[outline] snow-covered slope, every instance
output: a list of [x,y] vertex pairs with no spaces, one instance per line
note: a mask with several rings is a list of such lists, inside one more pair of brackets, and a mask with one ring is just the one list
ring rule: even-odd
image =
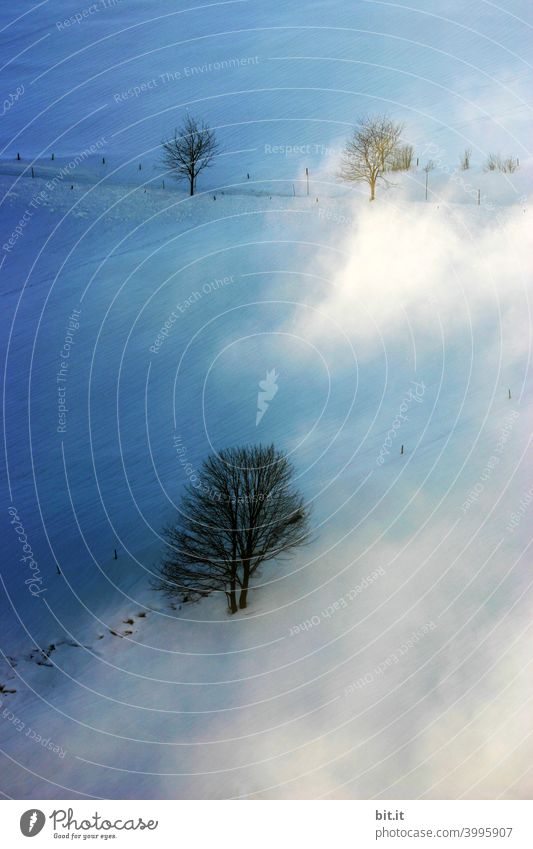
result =
[[[418,797],[530,796],[530,479],[527,463],[531,435],[530,178],[522,98],[523,10],[448,3],[444,17],[385,4],[306,3],[305,20],[296,4],[222,3],[188,11],[162,2],[116,4],[59,27],[80,9],[73,2],[39,6],[11,24],[2,10],[8,41],[7,90],[24,81],[25,91],[3,117],[1,315],[5,376],[4,616],[2,685],[3,793],[16,797]],[[149,587],[162,550],[161,526],[172,518],[188,475],[177,439],[193,467],[214,447],[270,440],[291,453],[302,490],[313,506],[314,542],[290,561],[265,567],[246,613],[228,617],[221,597],[173,607]],[[357,113],[380,108],[404,118],[421,163],[369,206],[363,189],[345,190],[335,179],[338,147]],[[162,175],[154,149],[188,104],[218,128],[224,151],[191,200]],[[521,168],[512,175],[482,173],[481,163],[492,145],[521,158]],[[279,373],[277,395],[256,427],[257,384],[272,367]],[[464,176],[450,172],[466,144],[474,148],[475,167]],[[117,100],[114,96],[154,78],[153,88]],[[238,57],[247,64],[184,72]],[[426,203],[423,161],[435,159]],[[306,165],[313,174],[309,198],[302,179]]]
[[[320,171],[361,112],[388,111],[406,121],[407,139],[416,145],[419,156],[430,143],[444,150],[447,163],[455,166],[463,149],[470,145],[479,164],[492,149],[524,159],[528,156],[527,120],[531,102],[528,59],[531,22],[529,4],[515,0],[502,10],[478,0],[466,3],[449,0],[437,12],[424,3],[403,4],[312,0],[303,7],[294,0],[266,3],[249,0],[188,4],[164,0],[148,4],[142,0],[104,0],[84,7],[75,0],[23,5],[25,14],[14,15],[8,4],[0,9],[0,24],[6,40],[5,97],[22,84],[25,91],[5,113],[0,131],[4,156],[74,156],[91,143],[105,142],[109,168],[128,162],[128,176],[137,169],[139,159],[155,163],[161,138],[171,132],[187,106],[217,127],[226,153],[217,165],[217,175],[225,182],[245,179],[302,178],[304,166]],[[82,16],[89,7],[97,11]]]

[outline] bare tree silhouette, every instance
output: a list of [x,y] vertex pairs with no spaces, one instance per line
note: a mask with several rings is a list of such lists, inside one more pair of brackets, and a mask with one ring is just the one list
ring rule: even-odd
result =
[[264,562],[284,555],[309,540],[309,512],[302,497],[292,484],[293,468],[284,453],[271,446],[257,445],[226,449],[207,458],[198,472],[196,483],[187,485],[177,521],[163,530],[168,549],[160,565],[159,576],[154,587],[170,596],[199,596],[214,591],[225,592],[231,614],[247,607],[250,579]]
[[201,171],[211,165],[213,159],[218,151],[218,145],[214,132],[206,124],[188,114],[179,130],[175,130],[172,138],[162,142],[162,159],[164,164],[177,180],[188,180],[190,196],[194,195],[197,177]]

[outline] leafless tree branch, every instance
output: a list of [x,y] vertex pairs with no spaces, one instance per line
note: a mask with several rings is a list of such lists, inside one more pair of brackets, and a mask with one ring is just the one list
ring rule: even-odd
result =
[[246,607],[250,580],[263,562],[280,557],[309,540],[309,512],[302,497],[292,486],[293,468],[285,455],[273,446],[259,445],[228,449],[207,458],[199,471],[197,484],[187,486],[177,522],[163,529],[168,549],[160,567],[160,578],[154,587],[170,596],[197,595],[222,590],[227,596],[229,609],[233,613]]
[[210,166],[219,149],[214,132],[203,122],[188,114],[179,130],[175,130],[172,138],[162,142],[162,161],[166,168],[179,180],[188,180],[190,195],[194,195],[197,177],[202,170]]
[[352,182],[366,182],[370,188],[370,200],[374,200],[376,187],[378,181],[388,182],[385,176],[386,172],[391,170],[395,157],[398,153],[403,125],[393,121],[385,115],[364,117],[346,143],[343,154],[339,176],[344,180]]

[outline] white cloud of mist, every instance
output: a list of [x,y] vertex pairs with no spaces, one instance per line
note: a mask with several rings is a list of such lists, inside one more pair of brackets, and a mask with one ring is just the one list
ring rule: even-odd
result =
[[[477,207],[451,207],[443,200],[425,205],[408,205],[384,190],[374,204],[358,199],[351,205],[330,205],[319,211],[325,224],[332,229],[342,256],[322,253],[313,270],[330,281],[332,287],[317,306],[323,314],[337,322],[357,342],[358,350],[374,349],[380,334],[385,340],[408,322],[418,343],[432,344],[439,333],[438,320],[450,331],[475,329],[489,321],[488,333],[495,340],[501,330],[507,358],[519,356],[529,347],[528,291],[533,243],[531,213],[521,205],[494,210]],[[309,337],[326,339],[330,331],[330,324],[318,313],[314,320],[306,318]]]
[[[526,402],[500,459],[498,472],[485,482],[483,500],[461,515],[461,505],[494,449],[504,414],[498,406],[488,427],[483,423],[484,397],[491,394],[494,374],[480,370],[473,392],[480,392],[456,437],[456,443],[435,466],[427,483],[418,472],[389,467],[385,480],[375,480],[321,532],[320,565],[304,577],[306,592],[356,562],[329,587],[296,606],[295,621],[305,620],[377,565],[385,566],[386,575],[351,607],[302,637],[301,654],[335,639],[333,646],[298,664],[289,683],[324,675],[292,700],[274,701],[271,715],[296,716],[334,699],[333,703],[279,732],[254,737],[255,765],[235,776],[233,793],[284,798],[312,798],[323,794],[339,798],[458,798],[527,798],[531,790],[528,703],[532,693],[528,639],[523,635],[531,620],[531,601],[523,552],[529,536],[524,525],[500,544],[506,517],[519,497],[513,480],[529,432],[529,409]],[[361,383],[366,386],[380,341],[392,351],[408,319],[421,361],[443,342],[452,348],[457,333],[475,340],[474,357],[477,364],[500,359],[525,374],[530,346],[529,300],[532,245],[530,213],[521,205],[493,210],[451,207],[446,204],[408,205],[384,193],[376,203],[332,204],[321,213],[325,236],[341,253],[323,248],[312,272],[330,280],[330,289],[312,292],[318,315],[297,313],[295,328],[325,351],[335,373],[345,370],[339,352],[344,344],[325,317],[340,324],[361,356]],[[435,621],[437,629],[372,684],[345,698],[344,687],[390,655],[410,631],[428,621]],[[433,427],[444,437],[452,432],[454,404],[445,392],[438,399]],[[478,436],[481,446],[441,504],[448,485]],[[360,457],[353,467],[354,476],[336,485],[347,496],[366,464]],[[373,516],[364,517],[390,484],[390,501]],[[287,646],[285,659],[292,659],[297,644]],[[328,495],[331,510],[338,500]],[[430,416],[429,401],[421,415]],[[412,508],[400,515],[412,497]]]
[[[444,516],[397,560],[398,542],[382,543],[359,571],[359,578],[369,570],[368,562],[383,563],[387,573],[356,599],[350,610],[342,610],[282,648],[280,665],[308,653],[312,656],[262,682],[243,682],[241,694],[271,696],[277,688],[289,692],[246,714],[246,728],[252,734],[247,744],[228,756],[227,786],[232,794],[272,798],[389,798],[528,798],[532,780],[522,777],[531,764],[529,707],[533,692],[528,632],[531,620],[531,599],[507,585],[494,609],[488,598],[512,562],[509,552],[494,564],[487,562],[473,592],[467,585],[479,563],[472,551],[467,552],[447,579],[439,581],[450,565],[446,549],[434,553],[436,527],[445,523]],[[346,694],[346,687],[398,652],[412,633],[430,621],[435,627],[368,684]],[[299,608],[298,621],[317,612],[336,596],[319,593]],[[469,519],[462,530],[463,543],[474,530],[475,521]],[[210,726],[223,736],[227,721],[223,717]],[[408,575],[408,563],[421,568],[420,577]],[[429,553],[431,559],[424,565],[423,556]],[[431,593],[431,582],[439,584]]]

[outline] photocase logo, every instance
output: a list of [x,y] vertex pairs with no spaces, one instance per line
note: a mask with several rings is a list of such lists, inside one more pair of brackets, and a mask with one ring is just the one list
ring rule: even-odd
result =
[[45,814],[41,811],[37,809],[31,809],[23,813],[20,819],[20,828],[23,835],[27,837],[32,837],[37,835],[44,827],[46,820]]
[[268,408],[269,404],[273,399],[278,391],[277,379],[279,375],[277,374],[275,368],[266,372],[266,378],[258,383],[259,389],[257,403],[256,426],[258,426]]

